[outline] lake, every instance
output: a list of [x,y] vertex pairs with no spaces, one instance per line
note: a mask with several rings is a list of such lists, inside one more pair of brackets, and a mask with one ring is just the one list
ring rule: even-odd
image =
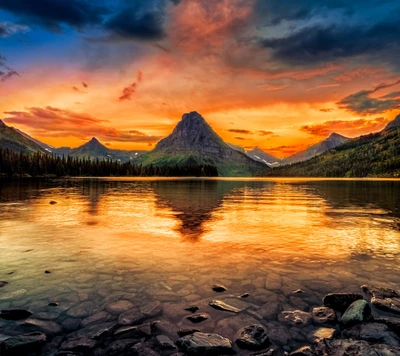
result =
[[[282,309],[310,311],[313,307],[321,305],[323,296],[330,292],[360,292],[360,285],[372,283],[383,287],[396,288],[400,283],[400,181],[390,180],[262,179],[85,179],[64,180],[0,180],[0,280],[9,283],[0,289],[0,309],[29,309],[35,320],[43,321],[32,325],[4,320],[0,321],[0,340],[27,330],[45,329],[50,338],[59,334],[64,335],[84,326],[116,321],[125,310],[144,307],[152,310],[140,321],[157,319],[179,328],[195,328],[205,332],[226,331],[226,320],[233,317],[233,313],[212,309],[207,302],[218,297],[245,311],[248,320],[261,320],[266,325],[279,331],[272,340],[278,348],[286,345],[291,349],[308,343],[305,335],[317,327],[309,324],[299,331],[278,321],[277,315]],[[185,318],[191,313],[183,310],[190,305],[197,305],[208,319],[196,325]],[[228,291],[219,294],[210,289],[214,285],[223,285]],[[257,313],[258,308],[268,304],[271,313]],[[249,292],[248,298],[235,298]],[[298,289],[304,293],[293,294]]]

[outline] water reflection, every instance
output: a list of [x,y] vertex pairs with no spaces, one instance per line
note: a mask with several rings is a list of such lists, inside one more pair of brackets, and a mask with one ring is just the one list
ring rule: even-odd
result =
[[211,227],[205,227],[205,224],[212,219],[213,212],[221,206],[225,199],[234,191],[242,196],[246,194],[246,189],[262,189],[267,186],[272,186],[274,182],[255,182],[233,181],[203,180],[192,180],[188,181],[182,181],[178,184],[173,181],[159,181],[155,182],[151,185],[156,197],[156,203],[159,209],[163,209],[167,208],[172,209],[174,218],[179,221],[178,226],[175,230],[179,232],[182,237],[189,240],[194,241],[198,240],[203,234],[210,231]]

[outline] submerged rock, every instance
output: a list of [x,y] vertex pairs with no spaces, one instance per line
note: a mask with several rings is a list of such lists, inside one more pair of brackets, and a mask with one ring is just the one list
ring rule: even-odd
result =
[[392,289],[373,286],[367,286],[365,285],[361,287],[363,291],[371,296],[371,302],[376,308],[393,313],[400,314],[400,290],[396,290]]
[[32,312],[22,309],[12,309],[8,310],[2,310],[0,313],[0,318],[7,320],[15,320],[13,321],[19,320],[26,319],[32,315]]
[[8,282],[4,281],[0,281],[0,288],[5,286],[8,285]]
[[229,339],[223,337],[217,334],[211,334],[197,332],[193,334],[185,336],[177,340],[177,344],[179,348],[182,352],[185,352],[189,355],[212,356],[223,355],[231,355],[235,353],[232,343]]
[[371,309],[368,303],[364,300],[357,300],[351,304],[342,316],[340,321],[341,325],[345,328],[355,325],[364,321],[368,321],[372,318],[371,313]]
[[216,292],[221,293],[227,290],[226,287],[225,287],[221,285],[213,285],[212,288],[212,290]]
[[204,313],[197,313],[199,314],[194,314],[187,317],[186,319],[187,319],[193,323],[199,323],[208,319],[209,317],[209,315]]
[[177,348],[172,340],[168,337],[164,335],[159,335],[155,337],[160,350],[173,350],[177,349]]
[[49,336],[53,336],[58,334],[62,332],[62,328],[60,325],[53,321],[35,319],[31,318],[32,319],[28,319],[21,323],[21,326],[27,328],[34,329],[44,333]]
[[195,306],[191,306],[184,309],[187,311],[191,311],[190,312],[194,313],[199,310],[199,307]]
[[106,356],[111,356],[132,355],[133,353],[128,352],[132,347],[133,346],[139,342],[139,340],[116,340],[111,343],[108,347],[106,351]]
[[306,325],[310,323],[312,318],[311,314],[309,313],[298,310],[294,311],[284,311],[279,314],[278,319],[279,321],[289,323],[287,324],[296,325]]
[[158,353],[152,349],[145,343],[139,343],[132,347],[133,348],[129,351],[132,351],[132,355],[137,356],[159,356],[159,353]]
[[177,333],[178,333],[179,337],[183,337],[184,336],[193,334],[195,332],[200,332],[200,330],[196,329],[179,329]]
[[225,311],[236,313],[238,313],[243,310],[230,305],[222,301],[218,300],[213,300],[209,302],[209,305],[215,309]]
[[338,339],[334,340],[324,340],[318,343],[315,347],[315,351],[317,355],[330,356],[342,356],[346,355],[357,356],[395,356],[400,355],[400,348],[382,344],[371,344],[365,341],[361,341],[349,339]]
[[40,352],[40,350],[46,342],[46,335],[40,332],[31,333],[20,335],[6,339],[1,345],[1,352],[0,352],[2,356],[20,356]]
[[105,309],[110,313],[116,315],[118,315],[124,312],[133,308],[134,306],[130,301],[126,300],[118,300],[107,305]]
[[146,318],[142,312],[137,308],[132,308],[134,309],[128,310],[120,314],[118,319],[118,323],[123,326],[126,325],[134,325],[142,323]]
[[122,327],[118,329],[114,332],[114,338],[117,339],[136,339],[149,338],[151,335],[151,328],[149,323],[148,323],[136,326],[128,326]]
[[320,328],[318,329],[310,332],[307,336],[308,341],[312,344],[320,342],[322,340],[328,339],[329,340],[333,339],[338,333],[336,329],[332,328]]
[[322,324],[335,325],[337,322],[337,317],[333,309],[332,309],[328,307],[317,307],[312,310],[312,315],[314,323],[318,324]]
[[240,348],[254,350],[258,350],[263,348],[269,344],[269,339],[263,326],[259,324],[254,324],[243,328],[238,339],[235,341]]
[[363,323],[356,325],[349,329],[346,329],[343,333],[345,337],[360,340],[376,343],[386,344],[392,346],[400,346],[400,340],[398,336],[389,329],[387,325],[379,323]]
[[354,302],[358,300],[363,299],[363,297],[361,294],[349,293],[331,293],[326,295],[323,299],[323,304],[333,309],[338,311],[343,312]]

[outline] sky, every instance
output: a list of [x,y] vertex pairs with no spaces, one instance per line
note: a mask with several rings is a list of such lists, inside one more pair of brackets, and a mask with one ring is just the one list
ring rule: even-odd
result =
[[336,132],[345,136],[354,137],[380,130],[400,112],[400,3],[395,0],[98,0],[0,0],[0,118],[9,125],[14,126],[50,145],[78,147],[93,136],[111,148],[126,149],[150,149],[162,138],[170,133],[185,112],[198,111],[224,140],[248,149],[257,146],[279,157],[288,156]]

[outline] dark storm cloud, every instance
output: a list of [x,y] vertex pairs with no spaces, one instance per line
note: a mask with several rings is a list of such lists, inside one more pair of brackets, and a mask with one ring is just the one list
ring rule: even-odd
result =
[[[371,97],[371,95],[383,89],[387,89],[396,85],[400,84],[400,80],[395,82],[390,84],[382,84],[371,90],[363,90],[356,93],[350,95],[344,98],[336,104],[339,106],[339,107],[353,113],[364,115],[374,114],[381,113],[391,110],[400,108],[400,99],[396,99],[398,95],[393,95],[399,92],[394,92],[386,95],[382,98]],[[390,99],[384,99],[386,98],[392,98]]]
[[150,41],[163,39],[166,35],[164,26],[166,15],[166,8],[169,2],[176,5],[180,2],[176,0],[134,0],[132,1],[126,1],[126,5],[106,22],[105,27],[110,33],[118,38]]
[[234,133],[247,134],[252,134],[252,131],[243,129],[230,129],[226,131]]
[[15,70],[11,68],[7,65],[7,58],[4,56],[0,54],[0,82],[3,82],[13,77],[14,76],[20,76],[20,74]]
[[266,38],[259,41],[260,46],[271,50],[273,58],[290,64],[309,65],[313,65],[317,62],[329,62],[350,57],[362,55],[370,55],[375,56],[380,53],[380,61],[397,63],[400,46],[400,28],[398,25],[400,21],[400,14],[397,19],[392,18],[390,21],[383,21],[377,24],[367,27],[363,24],[358,26],[354,25],[350,26],[334,24],[328,27],[323,27],[319,25],[304,28],[283,38]]
[[89,25],[101,23],[103,15],[107,14],[109,11],[105,6],[93,5],[93,2],[85,0],[42,0],[38,1],[26,0],[0,0],[0,8],[23,18],[28,19],[33,22],[42,25],[55,31],[60,31],[62,23],[79,28]]

